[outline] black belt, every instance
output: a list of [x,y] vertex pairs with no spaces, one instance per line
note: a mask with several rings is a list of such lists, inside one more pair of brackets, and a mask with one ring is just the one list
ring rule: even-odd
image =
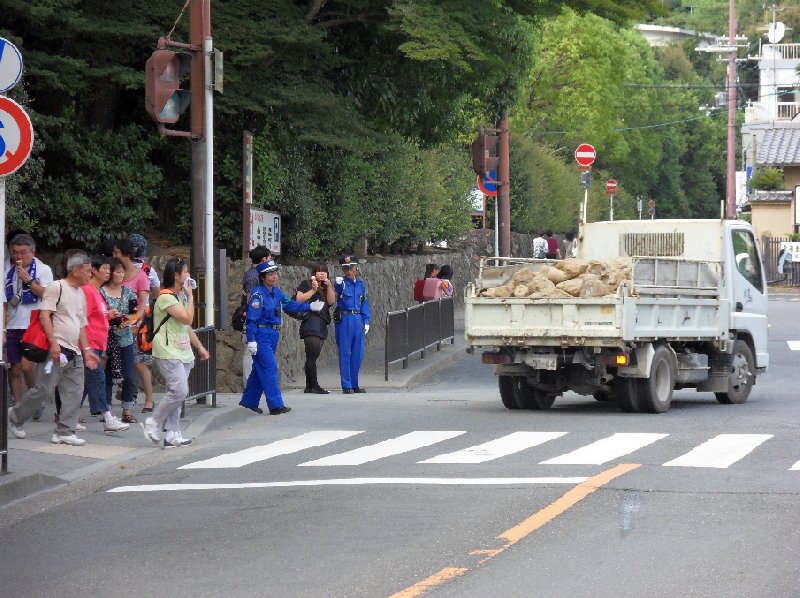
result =
[[257,326],[258,328],[271,329],[280,330],[281,326],[280,325],[270,324],[258,324]]
[[354,310],[336,310],[340,313],[344,314],[348,314],[357,315],[361,313],[360,311]]

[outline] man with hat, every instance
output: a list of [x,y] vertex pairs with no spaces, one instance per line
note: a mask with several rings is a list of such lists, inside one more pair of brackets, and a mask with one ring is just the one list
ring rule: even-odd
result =
[[336,309],[334,315],[336,340],[339,352],[339,366],[342,389],[344,394],[361,393],[367,392],[359,386],[358,375],[364,352],[364,340],[370,326],[371,312],[364,282],[357,276],[359,260],[354,256],[342,256],[339,261],[344,276],[336,278],[334,287],[337,297]]
[[253,367],[246,384],[240,405],[257,413],[264,413],[259,406],[262,393],[266,395],[267,405],[271,416],[289,412],[291,408],[284,405],[278,382],[278,371],[275,353],[278,344],[282,309],[297,312],[320,311],[324,306],[324,302],[301,303],[284,296],[277,284],[279,265],[271,259],[256,265],[259,276],[259,285],[252,290],[248,304],[246,322],[247,351],[253,356]]

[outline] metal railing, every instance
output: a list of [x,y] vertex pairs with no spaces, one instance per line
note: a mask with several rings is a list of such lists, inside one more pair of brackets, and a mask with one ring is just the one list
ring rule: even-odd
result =
[[217,354],[216,347],[216,330],[212,327],[204,327],[194,330],[202,344],[209,352],[209,359],[204,361],[196,359],[189,376],[189,395],[186,400],[197,399],[198,404],[205,404],[207,395],[212,396],[211,407],[215,408],[217,404],[216,377]]
[[773,237],[761,237],[761,249],[764,271],[768,283],[795,286],[800,286],[800,263],[793,261],[791,272],[785,273],[778,273],[777,266],[778,257],[784,243],[790,243],[789,238]]
[[425,351],[435,345],[437,351],[441,349],[441,342],[448,340],[454,345],[454,302],[452,298],[444,298],[439,300],[425,302],[401,311],[388,312],[386,316],[385,357],[385,380],[389,381],[389,365],[401,361],[403,369],[408,368],[408,358],[419,352],[421,360],[425,358]]

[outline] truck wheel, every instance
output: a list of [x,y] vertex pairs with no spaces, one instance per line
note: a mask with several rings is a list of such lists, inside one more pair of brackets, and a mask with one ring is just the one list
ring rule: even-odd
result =
[[612,401],[613,397],[609,391],[604,389],[598,389],[593,394],[593,398],[599,402],[607,402]]
[[501,375],[499,378],[499,387],[502,403],[508,409],[520,409],[522,408],[519,401],[519,389],[516,380],[521,380],[512,376],[505,376]]
[[655,348],[649,377],[645,379],[634,379],[639,387],[639,406],[642,411],[653,413],[662,413],[667,411],[670,407],[675,381],[675,375],[672,356],[668,348],[662,345]]
[[733,356],[731,370],[728,377],[728,391],[724,393],[714,393],[719,403],[726,404],[740,404],[745,402],[749,396],[755,380],[755,368],[753,355],[748,344],[742,340],[737,340],[734,346]]
[[638,379],[632,378],[616,378],[614,382],[614,393],[617,403],[621,410],[625,412],[634,413],[639,411],[638,384]]

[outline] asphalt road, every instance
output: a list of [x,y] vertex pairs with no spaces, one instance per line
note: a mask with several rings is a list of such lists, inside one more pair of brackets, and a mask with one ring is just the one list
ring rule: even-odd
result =
[[509,411],[501,406],[495,377],[477,356],[467,357],[430,383],[411,391],[326,396],[291,395],[292,413],[277,417],[261,416],[199,438],[191,448],[166,450],[17,508],[0,527],[0,578],[5,596],[381,596],[461,596],[800,596],[800,453],[796,363],[800,356],[787,342],[800,339],[796,302],[784,297],[771,301],[771,366],[745,405],[719,405],[711,394],[679,390],[666,415],[624,414],[611,405],[575,395],[565,396],[549,412]]

